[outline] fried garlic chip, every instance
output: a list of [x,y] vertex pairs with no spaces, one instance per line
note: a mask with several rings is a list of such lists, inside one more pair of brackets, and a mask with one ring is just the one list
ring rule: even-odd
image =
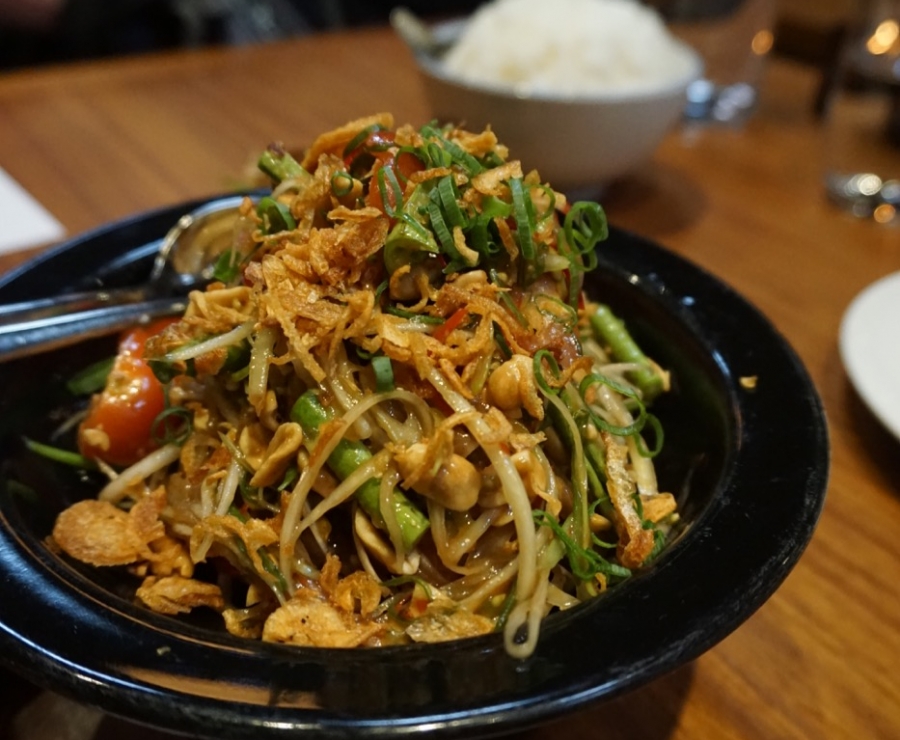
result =
[[148,543],[165,535],[164,525],[140,503],[136,504],[129,514],[108,502],[96,500],[84,500],[73,505],[59,514],[53,529],[52,538],[65,553],[82,562],[96,566],[112,566],[129,565],[140,561],[154,559]]
[[378,126],[389,129],[393,127],[393,116],[388,113],[381,113],[353,121],[317,137],[306,153],[301,164],[307,171],[312,171],[321,155],[326,153],[341,154],[346,145],[350,143],[359,132],[371,126]]
[[173,615],[190,612],[193,608],[205,606],[219,611],[224,608],[224,598],[218,585],[174,575],[159,578],[154,576],[147,577],[136,593],[137,598],[153,611],[164,614]]
[[263,631],[263,640],[273,642],[307,646],[341,648],[359,647],[382,630],[380,625],[353,612],[341,609],[329,602],[316,590],[309,588],[300,588],[291,600],[276,610],[266,621]]
[[494,622],[488,618],[458,607],[454,604],[437,600],[429,604],[425,614],[411,623],[406,632],[413,641],[421,643],[430,643],[441,642],[486,634],[494,629]]

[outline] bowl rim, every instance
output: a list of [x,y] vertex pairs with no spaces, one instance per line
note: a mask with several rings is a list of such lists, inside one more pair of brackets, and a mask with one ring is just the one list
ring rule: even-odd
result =
[[[703,76],[705,63],[701,55],[690,45],[678,38],[672,38],[674,44],[679,47],[689,61],[687,72],[680,77],[662,82],[651,82],[631,88],[614,88],[607,90],[584,93],[555,94],[545,90],[528,90],[491,82],[479,82],[454,75],[448,71],[440,56],[421,50],[412,50],[418,69],[424,76],[459,90],[493,96],[502,101],[515,101],[576,106],[592,106],[606,104],[644,102],[685,94],[689,86]],[[432,24],[431,29],[441,44],[450,42],[462,31],[469,18],[458,18]]]

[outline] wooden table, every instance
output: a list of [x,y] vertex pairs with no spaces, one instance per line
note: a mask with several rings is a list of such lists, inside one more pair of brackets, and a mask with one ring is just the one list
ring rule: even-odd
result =
[[[768,69],[761,109],[744,129],[717,127],[672,132],[650,164],[608,193],[604,201],[613,222],[649,236],[717,274],[761,308],[799,351],[822,394],[830,422],[833,458],[828,501],[815,537],[796,569],[772,598],[736,632],[693,663],[637,692],[521,736],[526,738],[587,737],[660,739],[900,738],[900,538],[900,447],[867,413],[849,386],[835,346],[840,318],[851,298],[871,281],[900,268],[900,228],[854,220],[826,203],[820,186],[821,132],[809,114],[816,78],[813,70],[773,60]],[[44,203],[73,234],[137,211],[221,191],[234,184],[260,147],[276,139],[301,147],[315,134],[363,114],[389,109],[399,121],[423,123],[430,117],[408,54],[386,28],[306,38],[269,47],[177,54],[0,76],[0,165]],[[120,737],[121,723],[107,718],[98,736]],[[0,258],[0,268],[7,269],[27,255]]]

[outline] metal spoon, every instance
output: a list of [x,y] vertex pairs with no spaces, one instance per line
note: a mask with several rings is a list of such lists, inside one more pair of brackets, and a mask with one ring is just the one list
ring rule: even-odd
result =
[[205,286],[211,279],[216,260],[221,253],[231,247],[234,228],[244,196],[234,196],[210,202],[181,217],[161,242],[148,280],[138,286],[73,293],[0,306],[0,362],[39,353],[118,331],[156,317],[176,314],[184,310],[188,292]]
[[452,38],[443,39],[438,37],[428,25],[406,7],[397,7],[390,13],[390,21],[391,25],[401,38],[410,48],[414,53],[434,57],[439,56],[451,46],[453,42]]

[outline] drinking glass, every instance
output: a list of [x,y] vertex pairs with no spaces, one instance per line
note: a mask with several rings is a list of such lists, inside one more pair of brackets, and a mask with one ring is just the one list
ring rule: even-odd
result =
[[858,22],[848,36],[840,56],[837,75],[826,99],[825,116],[825,188],[830,199],[859,217],[870,217],[882,223],[900,223],[900,70],[900,0],[873,0],[865,4]]
[[685,117],[692,120],[736,124],[744,123],[756,106],[765,60],[773,44],[774,0],[644,0],[656,8],[673,34],[692,46],[705,60],[704,76],[689,87]]

